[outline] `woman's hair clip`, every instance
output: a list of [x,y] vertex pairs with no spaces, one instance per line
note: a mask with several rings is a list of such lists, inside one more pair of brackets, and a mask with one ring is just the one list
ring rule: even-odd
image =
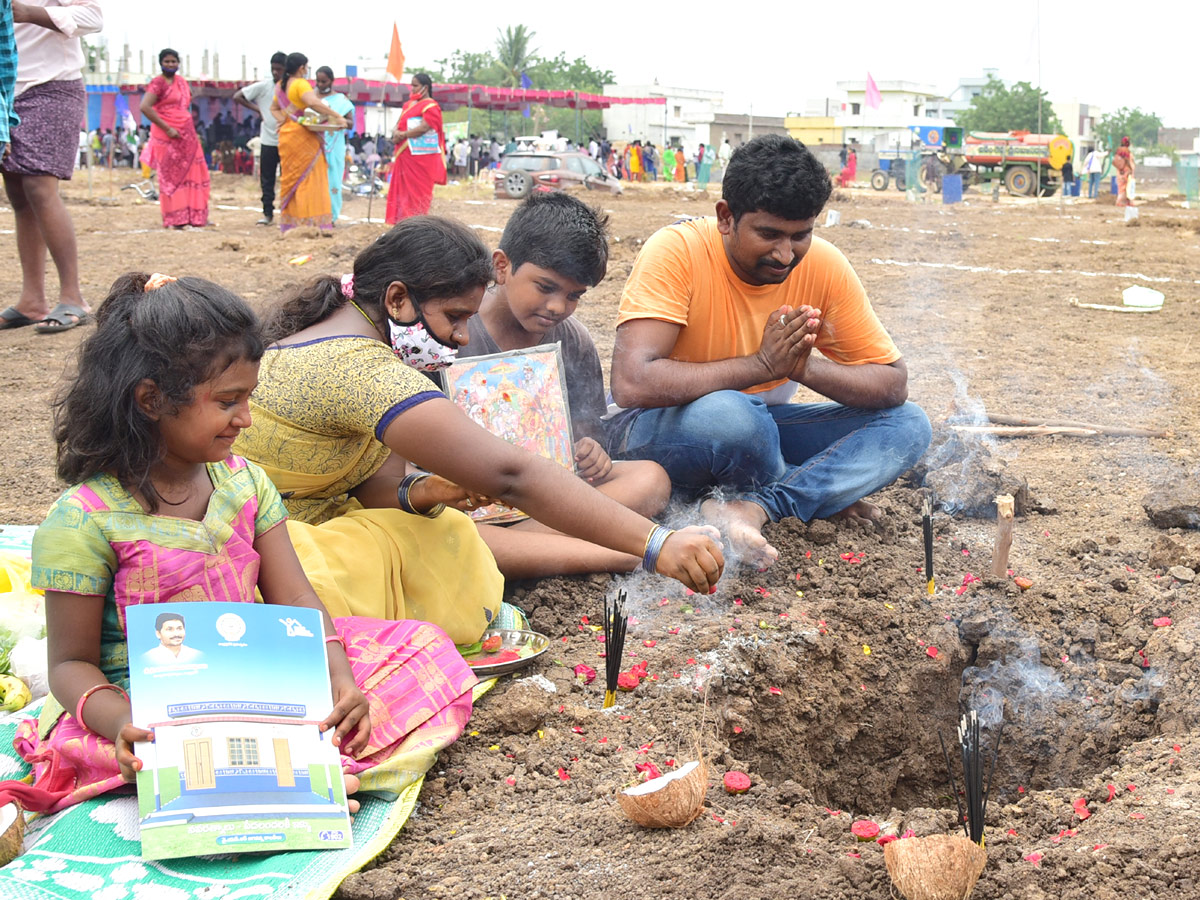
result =
[[147,281],[144,287],[144,292],[149,292],[157,289],[169,283],[178,281],[176,277],[159,273],[153,273]]
[[352,273],[342,274],[340,281],[341,290],[344,297],[349,300],[354,298],[354,277]]

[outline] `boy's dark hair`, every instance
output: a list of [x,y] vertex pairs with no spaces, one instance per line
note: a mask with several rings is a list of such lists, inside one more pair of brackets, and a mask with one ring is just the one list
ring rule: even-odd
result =
[[316,71],[316,75],[324,74],[332,81],[334,78],[334,74],[332,69],[328,66],[320,66]]
[[186,629],[186,623],[184,618],[181,614],[170,612],[159,614],[155,620],[155,625],[154,629],[156,632],[161,631],[163,625],[169,621],[179,621]]
[[606,274],[608,258],[608,216],[569,194],[560,192],[532,193],[509,217],[498,246],[508,257],[513,273],[526,262],[557,272],[580,283],[593,286],[599,283]]
[[[458,296],[487,285],[493,275],[490,253],[472,229],[456,221],[436,216],[418,216],[405,219],[377,239],[356,257],[353,268],[355,302],[369,314],[375,313],[379,322],[385,320],[384,300],[388,286],[393,282],[402,282],[418,310],[424,302]],[[348,302],[338,276],[325,274],[285,295],[281,303],[267,317],[265,331],[268,343],[272,343],[324,320]]]
[[75,378],[54,401],[54,435],[57,446],[57,475],[73,485],[105,471],[115,476],[126,489],[141,491],[153,513],[161,500],[150,479],[151,468],[164,457],[157,424],[138,405],[134,390],[147,379],[159,390],[162,413],[168,414],[192,401],[194,388],[239,361],[259,362],[265,350],[259,320],[244,300],[221,286],[200,278],[184,277],[146,292],[147,273],[128,273],[117,278],[97,314],[97,330],[80,345]]
[[286,66],[287,60],[287,54],[281,51],[277,51],[271,56],[270,63],[273,65],[277,64]]
[[804,144],[792,138],[773,133],[755,138],[734,151],[722,183],[722,196],[728,205],[735,223],[747,212],[761,211],[789,220],[804,220],[817,216],[830,197],[832,185],[828,172]]

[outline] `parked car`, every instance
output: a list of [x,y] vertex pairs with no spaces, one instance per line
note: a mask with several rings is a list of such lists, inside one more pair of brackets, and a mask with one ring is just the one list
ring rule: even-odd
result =
[[530,151],[507,154],[502,160],[495,178],[495,197],[500,198],[522,199],[535,190],[560,190],[571,185],[581,185],[590,190],[601,190],[616,194],[622,193],[623,187],[618,179],[604,172],[600,165],[588,155],[580,152]]

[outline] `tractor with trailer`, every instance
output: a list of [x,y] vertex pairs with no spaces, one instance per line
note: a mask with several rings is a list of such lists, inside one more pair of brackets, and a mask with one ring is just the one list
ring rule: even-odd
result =
[[[1061,170],[1064,163],[1073,157],[1074,149],[1070,139],[1063,135],[1035,134],[1025,131],[993,132],[964,132],[956,128],[928,128],[920,135],[924,146],[919,166],[920,181],[926,190],[940,191],[942,175],[962,174],[964,188],[971,184],[1002,183],[1010,194],[1029,196],[1034,194],[1036,184],[1040,196],[1053,196],[1061,186]],[[882,167],[872,173],[871,184],[878,190],[885,190],[889,181],[894,179],[901,190],[905,189],[904,168],[891,161],[892,174]]]

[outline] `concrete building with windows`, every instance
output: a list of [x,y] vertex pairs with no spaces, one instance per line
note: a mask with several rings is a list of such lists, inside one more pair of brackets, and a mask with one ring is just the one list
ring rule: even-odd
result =
[[607,138],[614,142],[638,140],[648,141],[659,147],[669,145],[682,146],[693,152],[700,144],[720,146],[727,139],[734,148],[757,136],[769,133],[788,134],[783,117],[754,115],[753,111],[735,112],[725,108],[723,93],[716,91],[659,85],[635,85],[609,84],[604,86],[605,94],[627,97],[663,97],[666,105],[615,105],[603,111],[602,118]]
[[882,101],[877,109],[866,104],[866,80],[837,82],[837,88],[846,94],[846,109],[834,120],[842,129],[845,141],[866,145],[877,151],[896,148],[909,148],[915,140],[911,126],[953,125],[953,120],[943,115],[940,111],[945,98],[933,85],[899,80],[876,82]]

